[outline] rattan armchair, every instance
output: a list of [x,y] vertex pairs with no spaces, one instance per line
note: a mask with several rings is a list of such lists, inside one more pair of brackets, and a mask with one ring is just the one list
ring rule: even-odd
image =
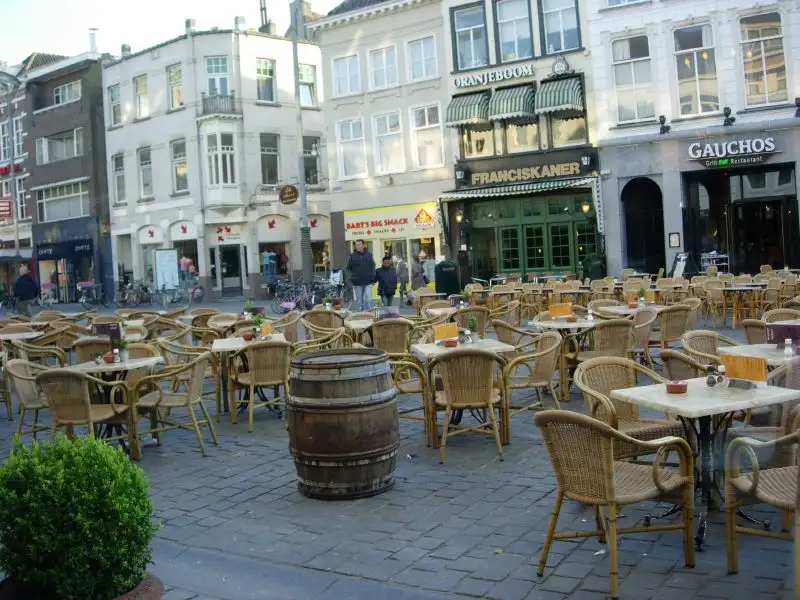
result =
[[[509,417],[524,411],[539,409],[543,407],[541,391],[549,391],[556,408],[560,408],[558,397],[553,386],[553,377],[558,368],[562,339],[557,332],[546,332],[537,336],[533,341],[534,346],[527,352],[510,359],[503,371],[503,381],[509,404]],[[513,390],[534,389],[536,401],[532,403],[517,406],[513,402]],[[507,425],[506,430],[511,430]]]
[[301,341],[294,344],[294,348],[293,355],[296,356],[307,353],[344,347],[352,346],[352,339],[347,336],[344,327],[332,331],[318,338]]
[[77,339],[73,345],[73,349],[75,356],[75,360],[77,364],[85,363],[94,361],[97,355],[104,355],[111,350],[111,340],[107,337],[93,337],[90,336]]
[[589,302],[587,308],[594,313],[602,313],[603,308],[618,306],[622,305],[619,301],[611,299],[596,299]]
[[[35,441],[38,432],[47,430],[48,426],[39,424],[40,411],[47,409],[47,401],[36,383],[36,375],[49,369],[46,366],[18,359],[12,359],[5,364],[5,374],[11,387],[16,393],[19,406],[19,418],[16,431],[17,435],[21,437],[30,433]],[[25,416],[30,410],[35,414],[31,429],[25,430],[24,426]]]
[[512,300],[491,311],[488,316],[488,321],[501,320],[513,326],[518,327],[520,324],[520,302],[517,300]]
[[[57,347],[43,347],[26,343],[22,341],[6,342],[11,350],[11,355],[15,358],[48,366],[64,367],[67,363],[67,355],[63,350]],[[49,361],[56,361],[54,365]]]
[[474,316],[476,323],[475,332],[481,337],[485,337],[489,320],[490,311],[484,306],[470,306],[460,309],[453,315],[453,319],[461,328],[470,329],[470,322]]
[[669,348],[671,343],[678,342],[686,331],[688,315],[690,310],[688,307],[682,304],[675,304],[660,311],[658,315],[659,330],[652,333],[648,346],[652,347],[664,349]]
[[500,320],[493,320],[492,326],[499,341],[514,347],[514,351],[502,353],[508,359],[527,353],[535,351],[537,346],[538,334],[528,330],[512,326],[505,322]]
[[307,322],[319,328],[331,330],[344,326],[345,318],[337,311],[321,309],[308,311],[302,314],[301,322]]
[[745,319],[741,321],[747,343],[748,344],[761,344],[766,342],[765,322],[760,319]]
[[[248,432],[252,432],[254,423],[254,411],[257,406],[281,407],[285,405],[285,399],[289,391],[289,375],[292,347],[291,343],[280,341],[251,342],[244,348],[232,354],[229,363],[230,406],[232,423],[237,423],[237,410],[240,405],[248,406]],[[264,395],[264,388],[272,388],[276,394],[268,401]],[[247,391],[245,399],[237,399],[238,391]],[[283,388],[284,398],[278,396],[278,388]]]
[[702,300],[698,298],[688,297],[683,300],[679,303],[688,307],[686,330],[689,331],[694,330],[697,326],[697,321],[700,315],[702,308]]
[[[542,577],[553,540],[595,537],[608,545],[610,577],[610,595],[612,599],[618,598],[618,535],[625,534],[670,531],[682,531],[685,566],[693,567],[695,562],[693,537],[694,499],[694,464],[691,449],[685,440],[675,437],[664,437],[651,441],[638,440],[618,431],[604,423],[574,412],[549,410],[536,414],[535,421],[543,436],[556,478],[556,498],[536,573]],[[649,500],[664,501],[682,507],[682,519],[676,523],[619,529],[617,521],[621,507]],[[596,530],[555,533],[564,498],[594,506]],[[653,465],[642,465],[616,459],[620,446],[636,449],[638,454],[656,454]],[[679,457],[679,471],[661,469],[661,462],[673,449]],[[601,516],[600,507],[607,507],[607,528]]]
[[643,307],[635,312],[632,318],[633,326],[632,334],[633,338],[632,346],[630,352],[633,359],[638,360],[652,370],[653,364],[652,357],[650,353],[649,343],[652,336],[653,327],[658,317],[658,313],[653,307]]
[[668,379],[673,381],[690,379],[705,376],[706,372],[706,367],[688,356],[676,350],[663,350],[660,355],[663,365],[664,371]]
[[373,323],[370,329],[370,333],[373,347],[385,351],[391,356],[403,356],[407,354],[409,350],[409,337],[413,328],[413,324],[409,320],[401,318],[393,318],[389,319],[382,319]]
[[785,308],[777,308],[775,309],[766,311],[762,316],[762,320],[766,323],[772,323],[789,320],[796,320],[800,319],[800,310]]
[[712,364],[717,365],[722,363],[719,351],[721,345],[735,346],[740,344],[739,342],[714,331],[703,330],[687,331],[681,338],[681,344],[683,349],[687,355],[696,361],[703,364]]
[[287,341],[291,343],[296,343],[298,340],[298,329],[297,327],[301,317],[301,313],[298,311],[290,311],[281,317],[271,322],[273,330],[278,333],[282,333]]
[[[214,401],[216,409],[216,419],[219,423],[222,410],[221,399],[220,363],[218,356],[213,353],[208,352],[208,348],[202,346],[184,345],[176,341],[160,337],[156,342],[158,347],[168,366],[173,367],[181,367],[191,362],[201,355],[208,354],[208,366],[204,375],[204,380],[211,380],[214,392]],[[184,370],[176,373],[170,383],[170,390],[177,391],[189,385],[192,375],[191,371]]]
[[432,409],[429,403],[427,378],[424,370],[415,357],[408,355],[395,355],[390,362],[394,382],[399,394],[404,395],[420,395],[421,403],[410,406],[404,405],[398,407],[398,418],[423,421],[426,440],[426,445],[437,447],[437,433],[432,422]]
[[716,328],[717,324],[716,319],[719,314],[720,318],[720,326],[725,326],[727,319],[727,312],[728,304],[724,289],[724,282],[715,278],[706,280],[703,284],[705,295],[705,314],[704,323],[707,323],[708,317],[712,317],[712,326]]
[[[440,464],[444,462],[446,447],[448,436],[469,432],[493,433],[499,457],[503,461],[502,439],[509,439],[506,431],[501,432],[509,421],[507,412],[508,404],[502,380],[502,370],[506,364],[505,359],[495,353],[474,349],[459,349],[439,356],[431,360],[428,366],[428,381],[434,381],[437,371],[441,376],[443,390],[436,390],[431,401],[431,432],[438,432],[438,412],[443,410],[445,414],[439,451]],[[454,410],[475,410],[477,414],[484,414],[484,418],[476,424],[467,426],[459,426],[451,424],[451,417]]]
[[[634,404],[610,398],[613,390],[635,387],[637,383],[637,377],[641,375],[657,383],[666,381],[660,375],[625,358],[611,357],[602,357],[588,360],[578,365],[574,377],[575,384],[583,392],[589,415],[604,422],[623,433],[639,440],[653,440],[666,436],[686,438],[686,432],[681,423],[673,419],[645,419],[640,416],[638,407]],[[636,458],[641,454],[638,449],[629,445],[621,444],[618,448],[618,458]]]

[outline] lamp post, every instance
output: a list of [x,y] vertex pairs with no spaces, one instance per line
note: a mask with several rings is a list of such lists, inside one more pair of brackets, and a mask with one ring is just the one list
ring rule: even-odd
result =
[[313,258],[311,248],[310,232],[305,174],[305,164],[303,148],[303,135],[302,112],[299,73],[299,56],[298,41],[301,30],[303,18],[301,0],[296,0],[290,3],[292,15],[291,35],[293,54],[294,82],[296,120],[298,183],[298,191],[301,215],[300,224],[302,279],[307,284],[311,284],[313,280]]
[[4,71],[0,71],[0,90],[6,95],[9,115],[9,138],[10,160],[11,167],[10,172],[11,176],[10,185],[12,213],[14,225],[15,247],[16,252],[19,256],[19,223],[17,205],[16,156],[16,135],[14,122],[15,108],[14,97],[23,84],[18,78]]

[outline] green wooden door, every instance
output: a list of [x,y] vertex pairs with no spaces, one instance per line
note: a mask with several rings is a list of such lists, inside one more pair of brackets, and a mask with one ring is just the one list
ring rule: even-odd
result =
[[550,269],[557,271],[562,271],[571,269],[574,264],[573,259],[574,254],[573,249],[572,222],[562,222],[548,224],[548,242]]
[[498,228],[498,251],[499,272],[510,273],[521,273],[522,269],[521,237],[519,226],[503,227]]
[[538,271],[547,270],[549,263],[548,245],[545,243],[546,237],[545,223],[523,225],[525,256],[525,272]]

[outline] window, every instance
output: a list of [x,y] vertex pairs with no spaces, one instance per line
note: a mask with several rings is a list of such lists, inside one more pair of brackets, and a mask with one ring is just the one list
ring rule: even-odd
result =
[[337,130],[339,162],[339,172],[340,178],[350,178],[363,176],[367,174],[365,150],[364,144],[363,123],[361,119],[340,121],[337,125]]
[[501,62],[513,61],[532,57],[532,42],[528,0],[498,0],[496,4],[497,36],[499,41],[500,57]]
[[299,66],[300,100],[301,106],[306,107],[313,107],[317,105],[316,94],[316,66],[301,64]]
[[463,158],[470,158],[492,156],[495,154],[494,149],[494,131],[490,128],[484,128],[460,127],[459,131]]
[[552,145],[554,148],[566,146],[577,145],[586,143],[586,123],[584,117],[573,119],[561,119],[554,116],[549,119],[552,141]]
[[83,155],[83,143],[82,128],[78,128],[73,130],[59,134],[46,138],[38,138],[36,141],[36,153],[37,165],[42,165],[72,158]]
[[488,65],[488,54],[483,5],[453,11],[453,15],[457,61],[457,69],[462,70],[480,67]]
[[410,80],[414,81],[427,78],[436,77],[438,74],[435,40],[433,36],[429,36],[421,39],[409,42],[407,48],[409,68],[409,76]]
[[214,56],[210,57],[206,57],[206,68],[208,87],[208,94],[212,96],[228,94],[228,82],[227,57],[223,56]]
[[785,58],[784,54],[781,19],[778,13],[765,14],[742,18],[740,24],[746,100],[748,106],[784,102],[788,99]]
[[125,181],[124,155],[121,153],[112,156],[111,163],[113,182],[113,201],[118,204],[124,203],[127,201]]
[[361,92],[359,59],[357,55],[353,55],[334,59],[333,61],[334,81],[334,96],[342,96]]
[[7,198],[11,196],[10,187],[10,179],[0,181],[0,198]]
[[154,194],[153,187],[151,152],[150,147],[137,149],[137,154],[139,173],[139,186],[140,198],[152,198]]
[[275,85],[275,61],[271,59],[267,59],[257,58],[256,63],[256,72],[257,100],[267,102],[276,102]]
[[624,122],[640,120],[654,117],[654,107],[651,68],[651,63],[649,55],[649,45],[647,36],[638,36],[630,38],[614,41],[612,45],[614,76],[617,100],[618,122]]
[[119,83],[108,87],[109,116],[112,127],[122,124],[122,118],[120,94],[120,88]]
[[412,134],[413,156],[414,166],[418,168],[429,168],[443,166],[443,135],[440,117],[440,110],[438,105],[434,105],[411,109],[412,117]]
[[148,89],[146,75],[136,77],[133,81],[134,93],[135,115],[138,120],[149,116]]
[[25,197],[25,181],[26,177],[21,177],[16,179],[16,212],[18,220],[23,220],[28,218],[27,205]]
[[542,0],[541,4],[543,17],[546,53],[551,54],[579,48],[578,22],[576,0]]
[[187,192],[189,188],[187,170],[186,142],[184,139],[171,141],[172,166],[173,182],[173,193]]
[[232,133],[226,133],[218,134],[214,133],[207,136],[207,148],[209,172],[209,181],[210,185],[227,185],[236,183],[235,170],[235,156],[234,137]]
[[59,105],[79,100],[81,97],[81,81],[74,81],[67,84],[59,86],[54,89],[54,105]]
[[520,124],[506,123],[505,129],[507,144],[507,148],[509,153],[523,152],[539,150],[540,146],[539,130],[538,123]]
[[712,29],[709,24],[681,28],[674,31],[680,112],[681,115],[695,115],[719,110],[719,100]]
[[90,215],[88,182],[83,182],[54,186],[36,191],[37,198],[38,218],[39,222],[55,221],[86,216]]
[[261,167],[262,179],[262,184],[276,185],[279,181],[279,138],[278,134],[260,133],[260,140]]
[[320,185],[322,182],[320,171],[320,158],[319,153],[320,139],[316,137],[307,137],[303,136],[304,169],[306,184],[311,185]]
[[376,172],[382,174],[403,171],[405,167],[405,163],[400,116],[398,112],[393,112],[376,116],[374,120],[375,136],[375,160]]
[[18,157],[23,154],[23,124],[22,117],[16,117],[13,124],[14,142],[14,148],[15,156]]
[[175,64],[167,68],[167,74],[169,93],[169,108],[173,110],[184,107],[182,77],[182,68],[180,64]]
[[371,84],[371,89],[380,89],[397,85],[398,81],[397,71],[396,48],[393,46],[375,50],[370,52]]
[[9,122],[0,123],[0,160],[5,161],[10,160],[9,133]]

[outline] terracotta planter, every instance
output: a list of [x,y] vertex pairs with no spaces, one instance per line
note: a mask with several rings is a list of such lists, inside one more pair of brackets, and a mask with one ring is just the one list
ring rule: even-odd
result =
[[[165,593],[163,583],[154,576],[150,574],[146,574],[144,580],[135,588],[129,592],[115,599],[116,600],[161,600]],[[30,591],[22,590],[10,579],[6,579],[0,582],[0,600],[55,600],[50,598],[39,597],[31,595]]]

